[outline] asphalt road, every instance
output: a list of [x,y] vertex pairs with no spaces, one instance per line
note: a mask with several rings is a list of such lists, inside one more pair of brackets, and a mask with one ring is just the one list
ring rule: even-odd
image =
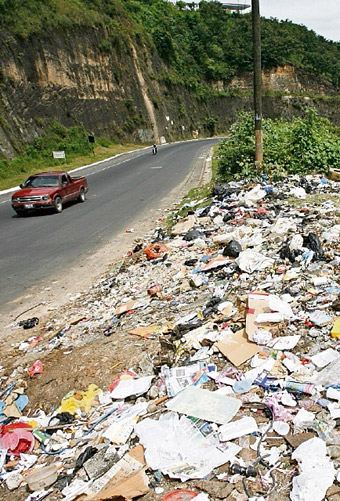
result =
[[10,303],[24,294],[32,286],[39,286],[42,280],[58,277],[58,270],[66,270],[80,262],[85,255],[103,246],[116,234],[128,227],[147,207],[154,206],[189,175],[197,175],[201,170],[212,145],[217,143],[219,139],[208,139],[176,143],[159,146],[157,155],[152,155],[150,148],[128,153],[110,160],[104,161],[95,166],[80,170],[73,175],[84,175],[88,178],[89,190],[85,204],[73,203],[66,206],[61,214],[46,213],[23,218],[17,217],[10,205],[11,194],[0,194],[0,312],[8,308]]

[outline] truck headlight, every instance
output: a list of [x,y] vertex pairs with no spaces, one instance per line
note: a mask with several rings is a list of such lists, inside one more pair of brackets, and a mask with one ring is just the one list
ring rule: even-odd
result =
[[12,202],[15,202],[13,203],[18,202],[19,202],[19,199],[17,198],[12,198]]

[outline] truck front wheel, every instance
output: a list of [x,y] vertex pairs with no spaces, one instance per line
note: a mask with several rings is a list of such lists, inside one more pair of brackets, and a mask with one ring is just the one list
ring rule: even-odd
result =
[[55,210],[57,213],[61,213],[63,209],[62,201],[60,197],[58,196],[57,196],[54,201],[54,206]]
[[86,198],[86,196],[84,188],[81,188],[79,193],[78,200],[80,202],[85,202]]

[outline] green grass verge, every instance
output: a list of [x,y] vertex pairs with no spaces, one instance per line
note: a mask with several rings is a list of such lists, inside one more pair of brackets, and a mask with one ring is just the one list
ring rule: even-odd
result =
[[0,191],[14,187],[24,182],[28,176],[38,172],[53,170],[63,170],[70,171],[76,168],[109,158],[118,154],[145,147],[147,145],[140,145],[127,143],[125,144],[114,144],[107,147],[99,146],[95,146],[94,150],[94,154],[90,153],[86,155],[71,157],[67,158],[66,160],[41,159],[22,160],[22,164],[20,171],[16,170],[8,170],[0,180]]
[[335,208],[340,210],[340,198],[338,194],[326,193],[317,193],[315,194],[307,194],[305,199],[299,199],[295,197],[289,197],[287,200],[288,204],[293,207],[307,207],[311,208],[313,207],[317,207],[326,202],[329,201],[333,202]]

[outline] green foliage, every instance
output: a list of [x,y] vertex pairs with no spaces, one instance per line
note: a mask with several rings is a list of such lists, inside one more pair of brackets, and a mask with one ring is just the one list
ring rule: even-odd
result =
[[292,126],[291,156],[289,166],[293,167],[293,158],[301,160],[296,165],[296,172],[303,173],[311,171],[326,172],[332,167],[337,167],[339,162],[340,148],[340,130],[331,124],[325,119],[318,116],[316,110],[310,108],[305,119],[297,118],[293,121]]
[[35,158],[39,156],[47,157],[51,156],[53,150],[63,150],[67,153],[84,154],[91,150],[91,146],[88,141],[88,134],[83,126],[76,126],[68,128],[63,126],[57,122],[52,122],[46,129],[45,133],[40,137],[35,138],[34,143],[26,148],[26,155]]
[[[167,70],[157,73],[157,78],[167,83],[178,83],[187,85],[194,94],[203,99],[207,97],[206,86],[212,81],[221,81],[228,83],[232,77],[246,71],[252,71],[252,31],[251,14],[231,14],[217,1],[202,1],[198,4],[189,4],[179,1],[175,4],[169,1],[159,0],[0,0],[0,27],[6,34],[4,42],[10,34],[20,38],[25,38],[42,33],[49,29],[68,29],[102,26],[105,30],[105,37],[98,41],[98,50],[105,52],[115,50],[121,53],[128,51],[131,41],[141,49],[145,46],[157,54],[167,66]],[[340,86],[340,43],[328,41],[305,27],[291,22],[263,18],[261,22],[262,42],[262,65],[266,69],[288,64],[310,71]]]
[[[158,53],[169,67],[174,82],[174,74],[184,84],[191,78],[197,81],[215,81],[220,80],[227,82],[234,76],[240,73],[252,70],[252,29],[251,14],[230,14],[219,2],[201,1],[199,7],[181,2],[174,4],[161,0],[144,0],[139,2],[137,8],[136,1],[126,0],[125,4],[135,23],[142,25],[144,30],[152,35],[152,39]],[[330,80],[336,85],[340,85],[340,43],[328,41],[302,25],[297,25],[289,21],[262,18],[261,22],[262,38],[262,57],[263,67],[268,69],[288,64],[308,70]],[[168,80],[165,74],[157,76]]]
[[131,112],[133,110],[133,106],[134,102],[132,98],[128,98],[124,100],[124,103],[128,111]]
[[129,118],[125,121],[123,125],[123,129],[129,133],[133,133],[139,126],[144,125],[145,125],[145,121],[143,117],[141,115],[135,114],[135,115]]
[[103,39],[99,41],[98,48],[103,52],[110,52],[111,48],[111,45],[109,40],[107,39]]
[[[263,120],[263,161],[262,172],[272,176],[280,176],[294,173],[304,175],[315,172],[326,173],[333,167],[337,167],[340,153],[340,128],[333,125],[326,119],[320,117],[314,109],[308,109],[304,118],[298,117],[289,122],[280,119],[274,120],[267,119]],[[255,141],[254,136],[254,121],[251,113],[241,113],[236,123],[232,125],[230,138],[222,142],[219,148],[219,157],[218,168],[219,176],[224,180],[239,179],[258,176],[258,170],[254,164]]]
[[216,129],[218,122],[215,118],[209,116],[205,119],[203,124],[205,129],[207,130],[210,136],[214,136],[216,132]]
[[26,147],[24,153],[16,157],[12,160],[0,160],[0,178],[4,179],[16,173],[26,172],[35,165],[39,165],[43,163],[45,167],[60,166],[60,160],[53,159],[52,151],[65,151],[66,157],[66,161],[77,156],[88,154],[93,150],[88,140],[88,134],[83,126],[76,126],[67,128],[56,122],[52,122],[46,129],[42,136],[35,138],[32,144]]
[[50,27],[71,27],[77,25],[82,26],[100,24],[102,16],[94,10],[86,9],[80,0],[0,0],[0,27],[7,31],[11,32],[16,36],[20,38],[27,38],[35,34],[41,33]]
[[96,140],[96,144],[105,148],[107,148],[111,146],[112,145],[112,141],[109,139],[108,138],[99,136],[100,137],[96,137],[95,142]]

